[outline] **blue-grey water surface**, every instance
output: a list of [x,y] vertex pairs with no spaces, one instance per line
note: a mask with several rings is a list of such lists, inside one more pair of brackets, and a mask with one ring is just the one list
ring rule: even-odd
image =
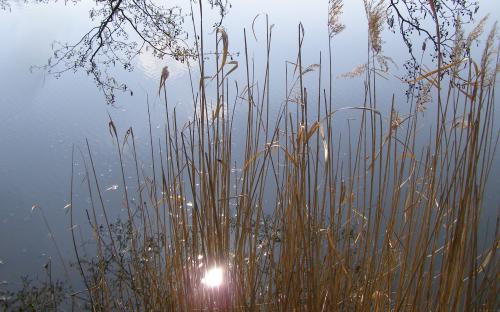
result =
[[[31,65],[43,65],[52,53],[51,44],[54,40],[73,42],[91,25],[87,14],[92,1],[76,5],[59,3],[43,5],[29,5],[12,1],[12,12],[0,11],[0,281],[16,286],[21,275],[40,274],[49,258],[54,259],[54,266],[59,267],[55,250],[39,210],[44,212],[65,259],[73,259],[69,236],[69,216],[64,209],[69,200],[69,189],[72,144],[76,147],[75,171],[77,176],[75,182],[82,189],[84,172],[79,149],[84,151],[86,137],[92,147],[98,172],[104,192],[104,201],[122,201],[113,186],[120,185],[115,147],[108,131],[108,113],[112,116],[122,136],[129,126],[133,126],[139,143],[140,154],[147,158],[148,138],[146,97],[151,104],[154,132],[160,135],[163,129],[162,117],[165,109],[156,94],[162,66],[168,64],[171,74],[167,83],[170,105],[176,106],[181,116],[188,116],[193,112],[187,67],[170,59],[158,60],[149,55],[138,56],[135,72],[119,75],[134,91],[134,95],[119,95],[115,106],[109,106],[90,78],[81,72],[65,74],[58,80],[41,70],[30,71]],[[326,25],[328,4],[326,0],[319,1],[261,0],[256,1],[234,0],[224,23],[230,38],[230,49],[234,52],[243,50],[243,27],[247,30],[251,54],[257,64],[265,57],[265,36],[264,15],[259,16],[254,26],[258,41],[253,37],[252,22],[257,14],[268,13],[270,22],[274,24],[271,59],[271,95],[276,111],[283,99],[285,60],[294,61],[297,49],[297,24],[302,21],[305,29],[304,64],[317,63],[322,50],[324,63],[328,52],[328,34]],[[366,22],[362,1],[348,0],[342,20],[348,28],[334,40],[334,78],[365,61],[367,47]],[[335,79],[334,103],[339,106],[360,106],[363,100],[362,89],[362,79]],[[387,32],[384,36],[384,52],[400,64],[407,58],[406,50],[397,35]],[[379,95],[388,104],[394,92],[397,99],[404,101],[404,87],[394,79],[380,84]],[[500,19],[500,10],[496,0],[482,0],[478,17],[491,12],[491,20]],[[494,217],[498,208],[499,194],[490,192],[486,202],[487,211]],[[74,209],[85,208],[86,196],[77,192]],[[500,182],[499,174],[490,178],[491,189]],[[86,226],[83,213],[79,213],[79,224]],[[206,40],[213,41],[213,33]],[[189,19],[185,26],[191,28]],[[41,208],[32,210],[34,205]]]

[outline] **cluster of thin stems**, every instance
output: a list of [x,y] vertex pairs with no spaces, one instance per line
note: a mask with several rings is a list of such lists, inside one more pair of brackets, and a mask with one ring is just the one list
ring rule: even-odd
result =
[[[255,65],[249,55],[246,32],[242,64],[227,62],[227,34],[216,32],[217,52],[213,60],[217,72],[211,76],[207,73],[203,31],[201,22],[195,30],[200,37],[196,47],[199,56],[196,70],[190,69],[194,113],[188,123],[178,123],[177,112],[168,106],[169,88],[161,88],[166,110],[163,138],[153,138],[150,122],[151,173],[145,173],[137,155],[134,133],[131,127],[125,135],[118,134],[111,119],[110,126],[120,160],[123,186],[123,203],[128,215],[119,227],[110,222],[89,144],[84,156],[90,201],[88,218],[93,229],[97,256],[89,261],[81,258],[77,241],[74,246],[89,305],[93,311],[125,310],[150,311],[255,311],[494,311],[498,309],[498,220],[489,220],[488,244],[483,244],[484,228],[481,217],[488,175],[492,167],[498,136],[494,123],[494,81],[487,77],[490,67],[498,68],[496,46],[487,44],[481,62],[461,62],[448,76],[440,71],[424,78],[431,81],[436,117],[424,130],[419,125],[424,116],[411,95],[405,103],[399,104],[393,99],[389,109],[378,106],[377,81],[373,51],[368,51],[363,104],[355,107],[346,107],[332,101],[332,59],[330,50],[326,64],[320,55],[317,66],[307,67],[302,62],[303,28],[298,28],[298,50],[296,62],[286,64],[285,100],[280,103],[272,102],[270,84],[271,27],[267,27],[265,63]],[[209,287],[201,281],[211,267],[220,267],[223,273],[222,285]],[[235,65],[246,74],[240,90],[227,72]],[[317,75],[316,83],[307,87],[303,76]],[[263,80],[258,79],[254,69],[262,65]],[[233,113],[242,106],[246,111],[242,118]],[[128,152],[134,165],[126,165],[123,159]],[[208,94],[214,95],[216,103],[210,106]],[[135,177],[135,184],[126,179],[130,175]],[[357,117],[345,122],[346,116]]]

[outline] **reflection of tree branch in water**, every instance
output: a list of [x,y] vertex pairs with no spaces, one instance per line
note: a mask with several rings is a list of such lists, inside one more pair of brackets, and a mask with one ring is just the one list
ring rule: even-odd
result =
[[[79,40],[72,44],[54,41],[52,45],[53,53],[45,65],[32,67],[46,70],[57,78],[66,72],[83,70],[89,75],[104,94],[108,103],[115,103],[115,91],[130,91],[126,84],[117,81],[120,66],[124,71],[132,71],[134,58],[143,53],[150,51],[159,60],[168,55],[179,61],[183,62],[190,58],[195,58],[196,54],[188,41],[188,34],[183,28],[184,19],[186,15],[179,6],[167,7],[158,4],[153,0],[98,0],[89,11],[90,19],[99,23],[89,29]],[[227,0],[206,0],[210,6],[219,8],[221,16],[220,24],[227,11]],[[12,4],[7,0],[0,0],[0,9],[10,11]],[[47,4],[58,0],[25,0],[24,3],[39,4]],[[65,4],[69,2],[76,4],[82,0],[68,0]]]
[[100,43],[97,48],[91,56],[89,61],[91,62],[92,66],[95,66],[94,59],[97,54],[102,47],[103,45],[103,40],[102,36],[104,31],[107,27],[108,24],[113,18],[120,6],[123,0],[118,0],[118,3],[113,7],[112,1],[110,2],[111,12],[107,18],[103,21],[102,21],[98,31],[96,35],[99,37],[99,41]]
[[[388,20],[390,28],[394,30],[394,18],[396,17],[398,21],[399,31],[411,52],[412,45],[409,36],[415,31],[426,34],[425,40],[430,40],[437,51],[438,42],[435,38],[439,35],[442,37],[440,44],[448,49],[452,49],[452,45],[443,43],[451,41],[455,33],[450,30],[450,26],[454,26],[458,22],[465,24],[469,23],[473,21],[473,15],[477,13],[478,7],[477,1],[466,1],[446,0],[438,2],[434,0],[390,0],[388,10],[394,14]],[[435,27],[436,20],[438,16],[441,23],[439,26],[439,34],[434,29],[430,30],[421,25],[429,21],[431,29]],[[427,16],[431,18],[430,22]]]
[[[167,55],[182,62],[190,58],[195,58],[196,54],[192,45],[187,43],[188,34],[182,27],[185,15],[181,8],[176,6],[168,8],[155,4],[155,0],[99,0],[90,11],[90,18],[100,22],[87,32],[74,44],[54,42],[53,46],[54,54],[42,68],[57,77],[70,70],[74,72],[82,69],[93,78],[105,95],[108,102],[112,104],[115,100],[115,91],[128,91],[128,86],[115,80],[117,63],[126,71],[133,71],[133,58],[151,49],[153,55],[160,59]],[[454,35],[453,27],[458,21],[463,24],[471,22],[478,7],[477,1],[468,1],[444,0],[439,2],[432,0],[388,0],[386,4],[387,16],[390,29],[399,32],[410,53],[410,59],[405,67],[408,72],[406,81],[421,75],[420,63],[417,58],[415,46],[418,40],[414,33],[422,35],[422,55],[426,48],[426,43],[431,42],[435,51],[429,55],[436,61],[439,53],[445,62],[451,63]],[[214,24],[214,28],[220,26],[223,18],[227,14],[228,0],[206,0],[212,8],[218,8],[221,20]],[[11,10],[9,0],[0,0],[0,9]],[[56,0],[24,0],[28,3],[45,3],[56,2]],[[438,17],[440,22],[437,31],[441,37],[438,41],[435,21]],[[430,9],[430,3],[434,4],[435,14]],[[71,0],[72,3],[78,3],[82,0]]]
[[[405,30],[404,24],[405,26],[405,24],[414,29],[418,32],[424,32],[427,36],[427,38],[431,40],[434,44],[435,45],[437,45],[437,43],[433,36],[427,29],[423,28],[421,28],[418,21],[413,22],[409,19],[405,18],[405,17],[400,11],[396,3],[400,3],[399,2],[398,0],[397,1],[391,0],[390,2],[389,9],[393,9],[399,21],[399,26],[401,34],[403,34]],[[407,9],[408,14],[410,10],[407,5],[407,3],[404,3]],[[390,22],[390,26],[392,29],[393,25],[393,22]]]
[[[388,20],[389,28],[395,32],[397,30],[401,35],[410,55],[410,59],[406,62],[405,67],[407,71],[405,80],[413,80],[417,77],[422,75],[420,58],[423,58],[428,42],[430,42],[434,51],[429,54],[433,61],[441,60],[444,65],[452,63],[458,58],[468,56],[469,51],[465,50],[463,55],[454,55],[455,40],[457,35],[457,24],[468,24],[473,22],[473,18],[479,7],[478,2],[467,0],[460,1],[454,0],[444,0],[440,1],[430,0],[390,0],[388,4]],[[414,47],[418,42],[418,37],[414,36],[414,32],[423,36],[421,43],[421,55],[417,56],[417,51]],[[414,85],[411,85],[409,91],[413,90]],[[422,86],[418,86],[418,90]]]

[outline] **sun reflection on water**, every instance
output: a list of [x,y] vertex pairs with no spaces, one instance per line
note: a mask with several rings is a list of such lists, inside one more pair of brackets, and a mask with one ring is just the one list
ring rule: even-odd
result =
[[218,267],[213,267],[206,272],[204,277],[202,278],[201,282],[207,287],[213,288],[221,286],[223,282],[223,278],[224,272],[222,268]]

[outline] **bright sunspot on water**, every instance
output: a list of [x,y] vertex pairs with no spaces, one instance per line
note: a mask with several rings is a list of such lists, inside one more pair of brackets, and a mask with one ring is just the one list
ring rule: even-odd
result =
[[214,267],[207,271],[205,275],[202,279],[201,281],[205,286],[213,288],[222,286],[223,280],[223,269],[219,267]]

